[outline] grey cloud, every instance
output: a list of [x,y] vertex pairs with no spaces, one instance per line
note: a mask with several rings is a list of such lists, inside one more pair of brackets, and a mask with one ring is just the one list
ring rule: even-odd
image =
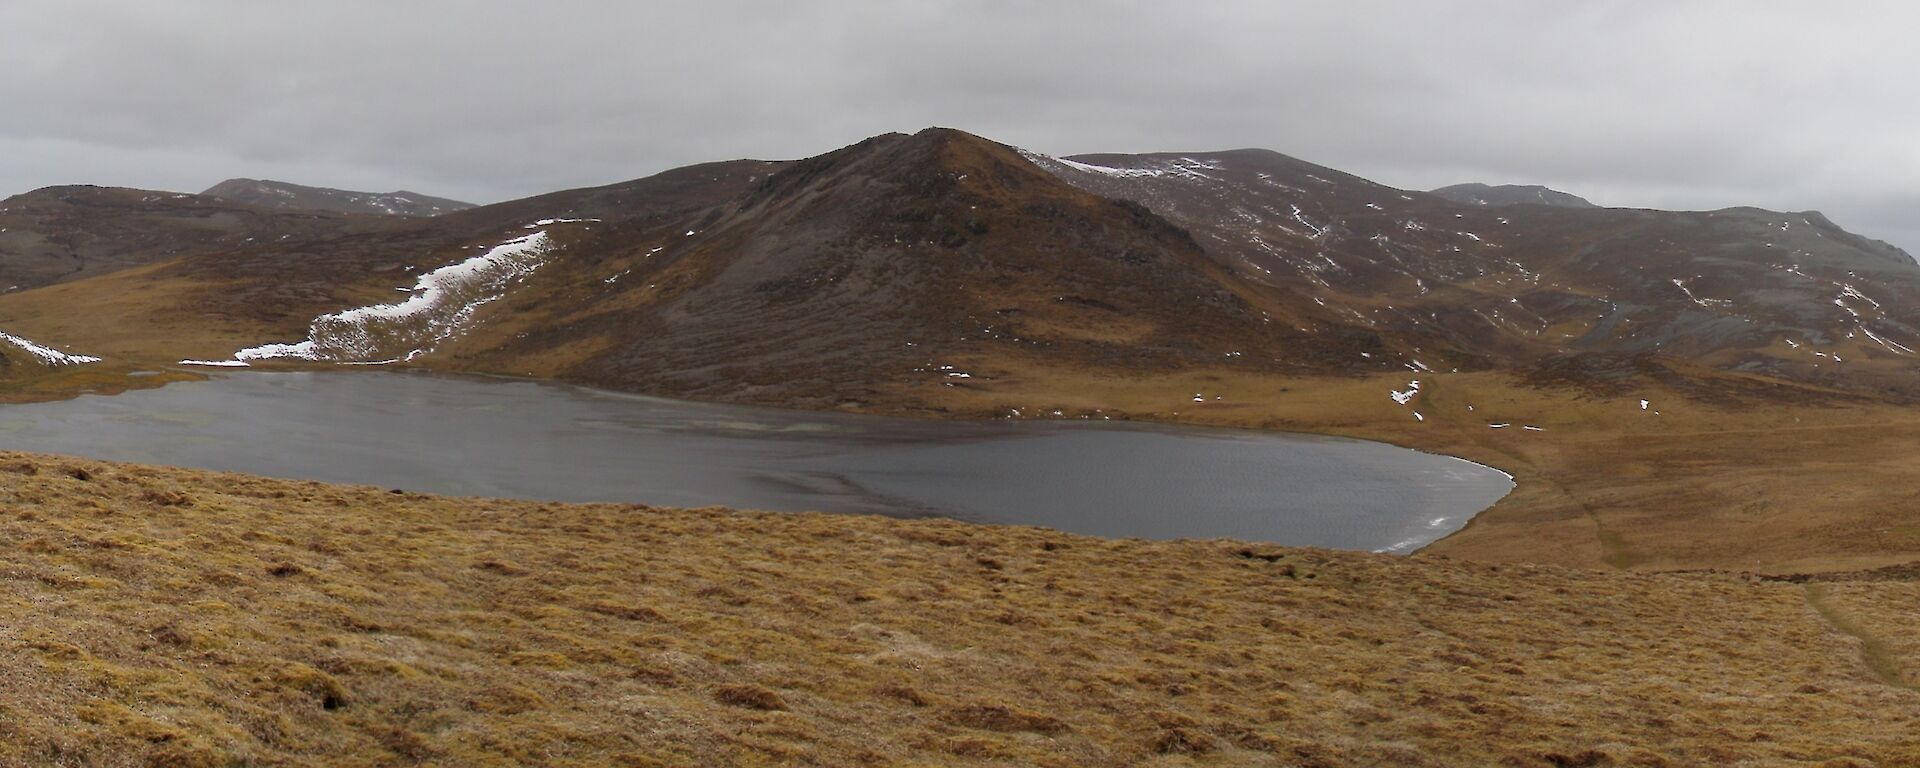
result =
[[164,3],[10,0],[0,14],[0,191],[77,181],[195,189],[232,175],[269,176],[338,187],[410,188],[485,202],[579,185],[606,183],[708,159],[809,156],[879,132],[945,124],[1050,153],[1266,147],[1400,186],[1421,188],[1462,181],[1546,183],[1606,204],[1693,208],[1751,204],[1790,210],[1817,208],[1861,232],[1920,248],[1910,204],[1920,198],[1920,150],[1913,138],[1920,102],[1908,80],[1920,57],[1904,38],[1920,14],[1899,3],[1212,2],[764,2],[646,3],[611,0],[280,3],[186,0]]

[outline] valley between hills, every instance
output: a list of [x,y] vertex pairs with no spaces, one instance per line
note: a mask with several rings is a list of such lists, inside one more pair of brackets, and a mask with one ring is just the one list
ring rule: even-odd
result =
[[163,384],[235,369],[330,368],[351,363],[536,378],[689,399],[946,419],[1123,419],[1355,436],[1473,460],[1514,474],[1518,488],[1463,529],[1408,558],[1228,542],[1100,540],[1035,529],[864,517],[467,500],[24,454],[7,457],[0,565],[8,580],[0,757],[24,764],[547,764],[1896,765],[1917,760],[1911,563],[1920,558],[1919,492],[1920,264],[1811,212],[1602,209],[1551,190],[1402,191],[1266,151],[1048,158],[949,129],[877,137],[813,159],[703,164],[621,184],[419,216],[86,186],[47,189],[0,201],[1,330],[0,396],[16,402]]

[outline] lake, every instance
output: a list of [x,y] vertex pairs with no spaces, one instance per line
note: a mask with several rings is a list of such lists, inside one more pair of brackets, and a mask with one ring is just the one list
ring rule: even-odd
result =
[[1411,551],[1456,530],[1514,487],[1506,473],[1469,462],[1368,441],[1277,433],[1086,421],[943,422],[684,402],[540,383],[418,373],[356,372],[248,372],[115,395],[0,407],[0,445],[8,449],[386,487],[443,494],[569,501],[950,517],[967,521],[1030,524],[1090,535],[1165,539],[1221,537],[1358,550]]

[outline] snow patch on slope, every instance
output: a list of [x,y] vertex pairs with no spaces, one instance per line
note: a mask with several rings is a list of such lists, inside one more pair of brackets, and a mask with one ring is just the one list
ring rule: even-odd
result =
[[0,340],[23,350],[34,356],[41,363],[50,366],[72,365],[99,362],[101,358],[95,356],[70,354],[39,344],[27,339],[2,332],[0,332]]
[[[431,352],[466,328],[479,307],[503,298],[514,283],[540,268],[555,245],[544,230],[503,242],[485,253],[420,275],[405,302],[367,306],[324,315],[313,320],[306,340],[293,343],[269,343],[236,351],[233,360],[243,365],[258,360],[284,359],[369,364],[380,364],[410,360]],[[186,364],[212,364],[208,361],[181,361]]]
[[1143,169],[1121,168],[1094,165],[1055,157],[1020,149],[1019,154],[1030,162],[1041,166],[1056,165],[1077,171],[1123,178],[1133,178],[1154,177],[1162,175],[1163,171],[1152,169]]
[[1057,175],[1062,169],[1117,178],[1149,178],[1164,177],[1214,183],[1220,180],[1205,172],[1219,170],[1223,167],[1219,161],[1183,157],[1168,159],[1146,159],[1147,167],[1128,168],[1096,165],[1083,162],[1049,156],[1019,148],[1021,156],[1036,165]]
[[1390,396],[1396,403],[1403,406],[1408,404],[1420,391],[1420,381],[1416,379],[1410,382],[1407,390],[1401,391],[1391,391]]
[[1875,333],[1864,325],[1861,325],[1857,328],[1874,341],[1878,343],[1888,350],[1897,354],[1914,354],[1914,350],[1904,345]]

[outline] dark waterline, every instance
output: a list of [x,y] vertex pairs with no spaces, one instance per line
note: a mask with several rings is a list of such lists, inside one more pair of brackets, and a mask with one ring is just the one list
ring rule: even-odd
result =
[[1091,535],[1157,538],[1233,538],[1351,549],[1409,551],[1456,530],[1513,488],[1505,473],[1468,462],[1372,442],[1311,436],[1104,422],[940,422],[682,402],[538,383],[414,373],[360,372],[243,373],[115,395],[0,407],[0,446],[10,449],[462,495],[554,500],[944,516],[979,522],[1034,524]]

